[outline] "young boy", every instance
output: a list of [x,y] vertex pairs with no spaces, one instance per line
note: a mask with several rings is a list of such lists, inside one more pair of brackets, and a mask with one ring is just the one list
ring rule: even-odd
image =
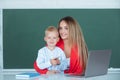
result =
[[67,69],[67,65],[64,64],[64,61],[66,61],[66,57],[63,51],[58,47],[56,45],[59,40],[59,34],[57,28],[53,27],[55,26],[51,26],[47,28],[45,32],[45,35],[44,40],[45,40],[47,44],[48,45],[42,48],[38,51],[38,56],[36,62],[37,62],[37,66],[41,69],[46,69],[47,67],[48,71],[49,71],[53,73],[65,71],[63,70]]

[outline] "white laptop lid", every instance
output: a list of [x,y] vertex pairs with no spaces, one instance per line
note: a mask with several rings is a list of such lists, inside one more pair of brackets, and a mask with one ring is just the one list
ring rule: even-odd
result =
[[94,51],[89,51],[88,56],[88,60],[85,73],[84,75],[76,74],[65,74],[66,76],[71,77],[78,77],[76,78],[85,77],[90,77],[103,75],[107,74],[110,60],[111,54],[111,50],[92,50]]
[[111,52],[111,50],[92,50],[94,51],[89,51],[88,56],[88,60],[85,73],[85,77],[89,77],[102,75],[107,74],[110,60]]

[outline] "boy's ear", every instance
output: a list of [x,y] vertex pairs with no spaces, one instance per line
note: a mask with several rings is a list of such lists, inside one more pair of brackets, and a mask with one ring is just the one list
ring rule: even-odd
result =
[[46,37],[44,37],[44,41],[46,41]]

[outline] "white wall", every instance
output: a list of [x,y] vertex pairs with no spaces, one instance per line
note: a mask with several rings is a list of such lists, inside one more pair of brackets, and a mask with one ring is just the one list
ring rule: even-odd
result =
[[0,3],[0,8],[120,8],[120,0],[1,0]]
[[3,59],[3,55],[2,52],[3,54],[2,49],[2,10],[0,8],[0,70],[2,67],[3,62],[2,64],[3,60],[1,59]]
[[75,8],[80,9],[120,9],[120,0],[0,0],[0,68],[3,68],[3,51],[2,53],[3,48],[2,43],[2,9],[22,9],[20,8],[25,9],[23,8],[30,9],[43,9],[48,8],[46,9],[53,8],[51,9],[55,8],[60,9],[58,8],[62,9],[66,8],[67,9],[73,9],[73,8],[77,9]]

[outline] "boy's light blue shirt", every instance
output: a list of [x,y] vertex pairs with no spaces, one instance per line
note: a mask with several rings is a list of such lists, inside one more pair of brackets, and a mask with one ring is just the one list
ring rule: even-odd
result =
[[[46,47],[41,48],[38,52],[38,56],[36,62],[37,60],[37,64],[40,69],[44,69],[47,68],[49,70],[55,70],[62,71],[66,69],[67,69],[68,64],[66,63],[68,63],[65,55],[63,51],[61,51],[63,50],[58,47],[55,47],[55,49],[51,51],[52,50],[50,50]],[[54,66],[50,63],[50,59],[54,59],[55,58],[59,58],[60,62],[60,64],[55,66]]]

